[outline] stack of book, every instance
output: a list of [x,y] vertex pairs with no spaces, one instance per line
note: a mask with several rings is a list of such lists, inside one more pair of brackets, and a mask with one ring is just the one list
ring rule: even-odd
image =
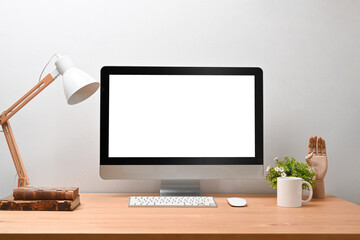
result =
[[4,199],[0,199],[0,210],[27,210],[50,211],[72,211],[80,205],[80,201],[79,188],[74,187],[62,188],[35,187],[30,186],[21,187],[14,189],[13,194]]

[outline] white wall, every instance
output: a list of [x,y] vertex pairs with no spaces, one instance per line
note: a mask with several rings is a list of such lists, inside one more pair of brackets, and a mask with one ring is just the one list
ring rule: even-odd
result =
[[[308,137],[312,135],[322,136],[327,140],[329,163],[326,185],[326,192],[360,204],[360,157],[359,127],[360,113],[358,93],[360,86],[360,1],[343,1],[325,0],[317,1],[283,0],[279,1],[259,0],[240,1],[220,0],[132,0],[124,1],[114,0],[82,1],[70,0],[53,1],[45,0],[0,0],[0,111],[4,110],[37,83],[39,74],[47,60],[53,53],[68,54],[78,66],[99,79],[100,68],[105,65],[243,66],[259,66],[264,70],[265,138],[265,165],[271,164],[274,157],[288,155],[303,160],[306,153]],[[66,186],[72,185],[79,186],[82,192],[150,192],[159,190],[159,182],[125,181],[104,181],[99,176],[99,93],[80,105],[68,106],[64,99],[61,78],[35,99],[12,119],[12,124],[32,185]],[[203,189],[207,192],[266,193],[274,192],[264,180],[203,181]],[[14,184],[15,171],[4,137],[0,136],[0,197],[9,194]]]

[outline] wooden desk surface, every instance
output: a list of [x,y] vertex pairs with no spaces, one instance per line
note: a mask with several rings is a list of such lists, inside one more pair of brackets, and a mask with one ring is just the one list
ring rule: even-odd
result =
[[[325,200],[314,200],[304,204],[302,208],[288,208],[276,207],[276,195],[214,195],[218,208],[152,208],[128,207],[128,198],[131,194],[99,194],[93,193],[89,194],[81,193],[81,206],[73,212],[50,212],[0,211],[0,239],[34,239],[38,240],[45,239],[49,240],[56,239],[104,239],[186,239],[275,239],[360,239],[360,206],[329,195]],[[230,196],[237,196],[245,198],[248,203],[248,207],[238,208],[229,207],[225,199]]]

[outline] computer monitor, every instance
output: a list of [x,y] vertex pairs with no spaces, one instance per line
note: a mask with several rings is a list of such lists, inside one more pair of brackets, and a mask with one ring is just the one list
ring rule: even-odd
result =
[[188,67],[134,67],[106,66],[101,69],[101,83],[100,176],[104,179],[131,179],[190,180],[213,179],[228,179],[261,177],[264,173],[263,166],[263,76],[261,68]]

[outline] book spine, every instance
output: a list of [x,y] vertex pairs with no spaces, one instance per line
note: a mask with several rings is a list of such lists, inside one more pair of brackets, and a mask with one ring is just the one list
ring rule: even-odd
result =
[[69,201],[65,200],[66,201],[54,200],[47,200],[27,201],[9,201],[0,203],[0,210],[14,210],[35,211],[73,211],[76,207],[80,205],[80,202],[77,198],[76,204],[73,204],[73,201]]
[[64,192],[58,191],[54,192],[42,191],[34,191],[18,190],[14,190],[13,195],[15,200],[73,200],[78,195],[78,191],[72,191]]

